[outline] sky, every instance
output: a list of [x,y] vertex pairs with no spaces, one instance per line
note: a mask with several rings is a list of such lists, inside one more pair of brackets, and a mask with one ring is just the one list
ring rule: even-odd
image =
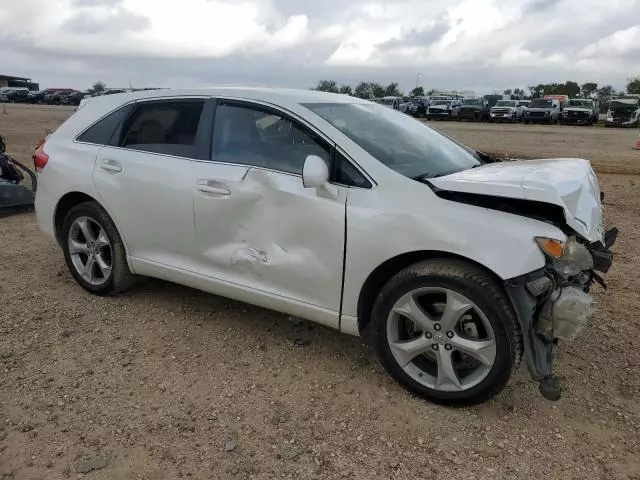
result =
[[467,90],[479,93],[544,83],[572,80],[580,83],[591,81],[622,89],[629,77],[640,75],[640,0],[387,0],[383,2],[365,0],[0,0],[0,74],[30,77],[43,87],[70,87],[85,89],[100,79],[110,87],[192,87],[218,85],[239,85],[310,88],[323,78],[354,86],[359,81],[398,82],[406,92],[418,84],[428,88]]

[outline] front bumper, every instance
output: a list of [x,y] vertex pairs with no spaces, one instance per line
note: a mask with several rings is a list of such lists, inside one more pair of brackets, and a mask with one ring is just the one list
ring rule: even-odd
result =
[[515,122],[519,119],[518,118],[516,113],[497,112],[493,112],[490,114],[490,118],[495,121],[506,121]]
[[451,112],[449,111],[443,111],[439,110],[435,111],[432,110],[428,111],[427,116],[435,118],[450,118],[451,116]]
[[[595,302],[588,292],[590,286],[594,281],[606,286],[595,270],[605,273],[609,270],[613,260],[613,255],[610,249],[617,239],[618,230],[614,228],[605,233],[604,242],[597,242],[588,246],[594,260],[594,269],[585,273],[586,282],[562,285],[553,269],[549,265],[533,272],[505,281],[505,288],[515,310],[522,334],[525,361],[532,379],[540,382],[540,391],[547,399],[556,400],[560,398],[561,387],[552,372],[553,347],[557,340],[574,340],[595,312]],[[540,285],[548,284],[545,291]]]
[[474,119],[478,117],[480,117],[484,115],[482,111],[480,110],[468,110],[466,109],[462,110],[462,109],[458,111],[458,118],[463,119]]
[[532,123],[550,123],[548,122],[554,118],[550,115],[527,115],[526,114],[525,119]]
[[605,121],[605,126],[611,127],[615,127],[630,128],[635,127],[639,125],[639,121],[637,120],[630,120],[628,121],[624,120],[607,118]]

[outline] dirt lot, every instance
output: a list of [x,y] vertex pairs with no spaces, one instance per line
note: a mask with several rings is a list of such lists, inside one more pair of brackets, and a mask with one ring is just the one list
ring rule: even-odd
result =
[[[640,176],[640,152],[629,150],[637,131],[556,126],[550,127],[435,123],[437,127],[476,148],[521,157],[585,156],[597,167],[607,203],[607,223],[621,228],[616,261],[607,278],[610,290],[597,293],[600,312],[575,342],[557,348],[557,371],[564,379],[565,395],[557,404],[544,401],[522,367],[505,391],[491,403],[461,411],[442,408],[410,396],[385,374],[370,350],[357,339],[264,310],[159,281],[143,279],[135,289],[117,298],[97,298],[82,291],[69,276],[59,250],[39,234],[32,213],[0,219],[0,479],[57,479],[84,477],[95,479],[251,478],[468,479],[640,479],[640,354],[638,349],[640,305],[640,232],[636,220],[640,214]],[[0,112],[0,131],[7,137],[9,153],[25,161],[43,128],[54,127],[70,113],[59,107],[9,107],[7,116]]]

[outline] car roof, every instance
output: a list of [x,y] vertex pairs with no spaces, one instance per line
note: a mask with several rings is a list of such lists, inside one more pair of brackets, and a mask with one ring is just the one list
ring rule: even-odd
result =
[[300,104],[309,103],[367,103],[367,101],[344,94],[339,94],[309,90],[254,87],[210,87],[208,88],[186,89],[173,89],[141,90],[111,95],[115,97],[125,96],[132,99],[146,99],[191,96],[219,96],[231,98],[235,97],[275,103],[296,103]]

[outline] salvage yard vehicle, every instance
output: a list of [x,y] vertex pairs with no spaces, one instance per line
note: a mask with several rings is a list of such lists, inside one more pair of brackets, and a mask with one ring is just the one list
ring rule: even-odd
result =
[[[32,209],[34,204],[35,192],[37,185],[37,181],[34,173],[27,167],[20,162],[5,153],[6,146],[4,136],[0,134],[0,217],[24,210]],[[31,186],[24,185],[25,173],[31,178]]]
[[482,98],[465,98],[460,102],[460,106],[458,110],[456,120],[459,121],[466,119],[476,122],[485,121],[489,119],[489,106],[487,101]]
[[533,99],[525,112],[524,122],[525,124],[532,123],[545,123],[550,125],[558,122],[560,115],[560,102],[556,99]]
[[61,89],[46,89],[44,97],[44,103],[52,105],[60,105],[62,97],[71,93],[76,92],[76,89],[66,88]]
[[596,100],[590,99],[570,99],[566,104],[561,114],[560,122],[566,125],[581,124],[590,126],[598,122],[599,116],[599,106]]
[[610,103],[606,117],[605,122],[605,127],[635,127],[640,125],[640,96],[636,95],[625,95],[614,98]]
[[518,101],[516,100],[498,100],[495,106],[490,109],[490,115],[489,122],[500,122],[505,121],[518,123],[522,118],[523,114],[523,110]]
[[73,105],[77,106],[80,105],[81,101],[86,95],[84,92],[77,91],[73,91],[67,93],[60,96],[60,105]]
[[427,113],[428,101],[425,97],[415,97],[412,98],[408,107],[407,113],[408,113],[414,117],[418,118],[422,118],[426,117]]
[[28,100],[29,91],[28,88],[21,87],[19,88],[8,88],[0,93],[0,102],[17,103],[26,103]]
[[392,109],[400,111],[407,114],[410,104],[409,100],[403,97],[393,96],[386,96],[378,99],[377,103],[378,103]]
[[454,110],[457,110],[459,103],[457,100],[436,100],[431,102],[427,109],[427,120],[436,119],[444,119],[448,120],[455,116]]
[[90,98],[35,151],[34,166],[39,173],[36,206],[38,226],[61,246],[69,271],[81,287],[97,295],[112,295],[130,288],[136,275],[155,277],[318,322],[346,333],[371,338],[382,363],[391,376],[411,391],[437,402],[456,406],[484,402],[502,390],[523,357],[546,398],[558,399],[561,389],[551,370],[555,339],[572,340],[592,316],[595,304],[588,291],[611,266],[616,230],[603,231],[602,199],[595,174],[586,160],[573,159],[502,162],[464,146],[405,114],[361,99],[317,91],[252,88],[217,88],[139,92]]
[[543,95],[543,99],[552,100],[558,100],[560,108],[560,111],[562,111],[569,100],[569,95],[553,94]]

